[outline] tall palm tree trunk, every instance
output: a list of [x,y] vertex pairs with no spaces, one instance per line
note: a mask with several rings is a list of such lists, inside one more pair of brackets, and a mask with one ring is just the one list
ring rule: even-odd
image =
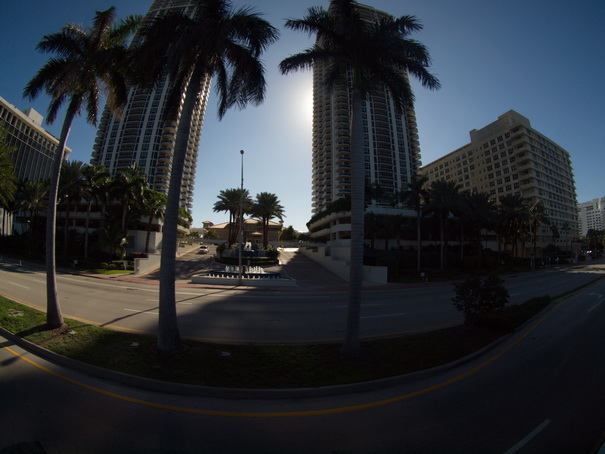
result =
[[421,268],[421,217],[420,210],[417,210],[417,216],[416,220],[417,234],[417,271],[419,272]]
[[178,350],[181,344],[176,311],[175,288],[175,274],[179,209],[183,171],[185,158],[193,114],[201,84],[203,75],[202,70],[196,69],[192,75],[187,88],[177,131],[170,181],[165,214],[164,230],[162,243],[160,269],[159,319],[157,347],[159,351],[170,352]]
[[363,270],[364,212],[365,208],[364,199],[365,184],[364,153],[363,142],[362,95],[360,89],[354,86],[352,90],[352,107],[350,131],[351,195],[351,245],[349,269],[349,297],[345,337],[342,348],[342,352],[347,355],[355,355],[359,353],[360,347],[360,317]]
[[151,214],[149,217],[149,221],[147,227],[146,237],[145,248],[145,253],[148,254],[149,252],[150,237],[152,226],[153,217]]
[[69,232],[69,220],[70,222],[69,211],[70,209],[69,200],[68,200],[65,206],[64,225],[64,233],[63,237],[64,237],[63,254],[64,260],[68,255]]
[[263,217],[263,245],[264,249],[267,249],[268,245],[269,224],[269,218],[267,217]]
[[58,194],[58,186],[64,155],[65,147],[75,113],[74,103],[71,103],[67,111],[62,128],[59,144],[57,150],[49,187],[46,231],[46,254],[47,298],[47,324],[48,328],[53,329],[60,328],[63,324],[63,318],[58,299],[56,280],[55,239],[56,231],[56,209]]

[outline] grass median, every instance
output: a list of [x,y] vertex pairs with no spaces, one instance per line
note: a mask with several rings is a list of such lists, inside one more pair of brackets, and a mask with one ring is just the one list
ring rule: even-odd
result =
[[22,304],[0,297],[0,326],[15,335],[56,353],[76,360],[124,373],[160,380],[190,384],[231,388],[269,389],[319,387],[367,381],[410,373],[455,361],[480,349],[515,329],[548,305],[552,299],[548,297],[537,298],[520,305],[511,306],[492,313],[471,326],[459,326],[423,333],[363,342],[361,355],[354,357],[340,355],[340,344],[263,345],[219,344],[183,339],[183,348],[179,352],[168,354],[158,352],[155,347],[156,337],[110,330],[71,319],[65,319],[65,326],[56,330],[46,330],[45,314]]

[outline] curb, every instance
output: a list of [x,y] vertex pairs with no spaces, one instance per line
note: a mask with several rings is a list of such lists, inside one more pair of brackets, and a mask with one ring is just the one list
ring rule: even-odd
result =
[[387,388],[427,378],[453,369],[471,361],[493,349],[516,334],[519,330],[505,335],[481,349],[455,361],[435,367],[406,374],[369,381],[339,385],[310,388],[261,389],[253,388],[229,388],[188,384],[158,380],[123,373],[85,363],[60,355],[21,338],[0,327],[0,335],[31,353],[52,363],[61,366],[98,378],[115,382],[128,386],[144,390],[170,394],[217,398],[236,399],[286,399],[312,397],[325,397],[366,392]]

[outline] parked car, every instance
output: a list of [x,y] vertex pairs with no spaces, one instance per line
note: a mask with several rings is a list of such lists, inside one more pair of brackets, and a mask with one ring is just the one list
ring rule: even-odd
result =
[[198,253],[201,254],[205,254],[209,252],[209,247],[205,245],[201,245],[199,250]]

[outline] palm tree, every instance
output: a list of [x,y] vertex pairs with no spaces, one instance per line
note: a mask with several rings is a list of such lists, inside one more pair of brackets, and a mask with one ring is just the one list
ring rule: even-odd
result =
[[105,11],[96,12],[91,29],[85,29],[77,25],[67,25],[58,32],[44,36],[37,46],[38,51],[55,53],[57,57],[51,58],[26,85],[23,95],[33,100],[44,90],[51,98],[47,115],[47,123],[53,123],[62,105],[67,101],[68,103],[57,149],[50,184],[47,217],[46,242],[47,302],[47,325],[49,329],[58,328],[64,323],[59,304],[56,283],[55,254],[56,209],[59,178],[66,144],[73,119],[78,115],[84,106],[89,124],[97,124],[99,97],[102,86],[108,94],[107,103],[116,113],[126,101],[126,86],[124,77],[128,54],[126,44],[129,37],[138,25],[139,19],[132,15],[114,27],[115,7]]
[[358,354],[360,347],[360,313],[363,272],[364,186],[365,180],[364,157],[364,137],[362,113],[362,102],[377,85],[387,90],[393,100],[395,108],[400,112],[413,103],[413,96],[405,71],[419,79],[423,86],[433,89],[439,88],[439,82],[427,69],[430,59],[427,49],[416,41],[409,38],[411,33],[421,29],[421,25],[415,17],[405,16],[395,19],[390,17],[371,23],[362,18],[355,0],[332,0],[328,12],[320,7],[310,8],[306,17],[302,19],[291,19],[286,22],[287,28],[317,35],[315,44],[301,53],[288,57],[279,64],[283,75],[298,70],[311,68],[317,62],[324,63],[328,69],[324,82],[328,88],[333,90],[338,82],[347,86],[351,93],[350,135],[351,187],[351,247],[347,325],[342,351],[349,355]]
[[76,206],[81,200],[85,185],[83,174],[83,169],[84,163],[81,161],[64,161],[60,176],[58,192],[58,203],[64,205],[64,235],[63,256],[67,257],[69,238],[69,226],[70,202]]
[[482,230],[492,227],[496,221],[496,208],[491,200],[491,196],[487,193],[481,192],[472,192],[466,191],[462,194],[461,203],[463,207],[461,211],[461,222],[464,222],[470,226],[470,232],[471,240],[475,245],[479,259],[478,264],[481,268],[482,257],[481,234]]
[[[87,214],[85,224],[85,234],[84,257],[88,259],[89,239],[89,229],[90,219],[93,203],[104,203],[106,198],[106,193],[110,180],[110,173],[104,165],[98,163],[85,166],[83,170],[84,183],[83,198],[88,201],[87,210]],[[100,211],[101,220],[103,216],[103,210]]]
[[278,38],[278,31],[250,8],[241,8],[234,11],[229,0],[193,0],[190,17],[183,12],[168,14],[149,25],[137,50],[143,72],[158,79],[168,74],[172,87],[166,108],[166,122],[178,122],[167,201],[161,257],[158,347],[159,351],[174,351],[181,347],[176,316],[175,289],[175,261],[177,242],[177,223],[184,163],[194,110],[203,86],[216,76],[219,99],[218,115],[220,120],[233,105],[243,108],[250,103],[259,104],[264,100],[266,84],[260,54]]
[[121,227],[123,238],[127,238],[127,216],[131,207],[140,205],[143,200],[144,191],[148,184],[146,177],[138,165],[134,164],[124,169],[118,171],[112,185],[111,192],[115,200],[118,200],[122,208],[121,221]]
[[[528,218],[532,240],[531,267],[532,270],[535,269],[536,247],[539,226],[543,224],[550,225],[550,220],[547,214],[546,209],[541,200],[533,204],[533,206],[529,208],[529,213]],[[555,228],[557,226],[551,226]]]
[[420,271],[421,267],[421,251],[422,247],[421,240],[421,225],[422,209],[426,199],[427,195],[425,188],[425,186],[428,181],[428,176],[415,174],[413,175],[410,183],[408,183],[408,189],[403,194],[403,198],[407,205],[416,212],[416,230],[417,252],[417,271]]
[[513,256],[517,256],[518,244],[518,240],[522,233],[528,221],[528,216],[529,212],[526,200],[519,195],[508,194],[499,199],[498,210],[498,229],[499,233],[504,239],[504,247],[509,240],[511,243],[511,251]]
[[17,191],[15,197],[15,208],[21,211],[25,211],[29,213],[29,229],[30,242],[29,246],[30,252],[36,239],[36,225],[40,213],[48,204],[48,190],[47,186],[44,182],[24,180],[19,182]]
[[239,226],[240,197],[243,197],[242,202],[244,210],[243,215],[249,212],[253,202],[247,189],[242,190],[238,188],[233,189],[221,190],[218,197],[219,200],[214,204],[213,211],[216,212],[229,212],[228,241],[228,245],[234,244],[237,240],[236,238]]
[[162,220],[164,216],[167,197],[165,194],[146,187],[143,198],[142,212],[149,217],[147,227],[147,231],[145,247],[145,253],[149,253],[149,246],[152,226],[154,218]]
[[268,239],[269,223],[272,218],[276,218],[283,222],[284,212],[284,208],[275,194],[266,192],[262,192],[256,195],[256,199],[253,203],[252,208],[252,214],[261,219],[263,234],[263,246],[266,250],[268,246]]
[[449,222],[448,222],[450,214],[455,213],[460,203],[460,192],[461,186],[452,181],[440,180],[435,180],[430,185],[427,192],[428,202],[428,210],[433,213],[438,220],[440,229],[440,268],[444,271],[447,267],[448,230]]

